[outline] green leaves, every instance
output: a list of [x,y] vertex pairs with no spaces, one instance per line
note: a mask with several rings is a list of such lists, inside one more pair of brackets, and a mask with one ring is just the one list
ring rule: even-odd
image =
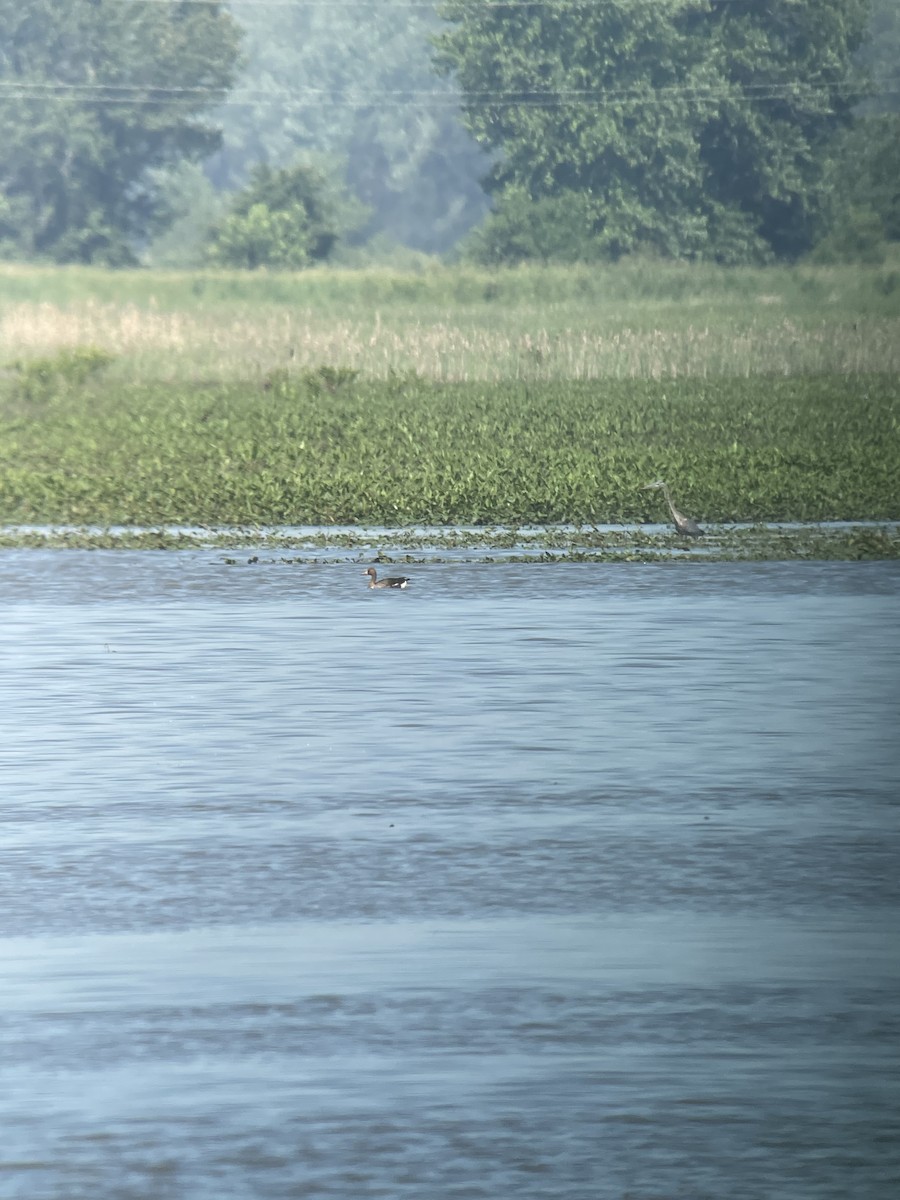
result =
[[[864,29],[865,7],[859,0],[773,0],[769,3],[710,0],[615,0],[589,5],[567,0],[510,10],[472,0],[450,0],[441,8],[450,26],[438,39],[438,68],[454,74],[466,98],[466,122],[479,143],[499,156],[488,179],[497,201],[487,234],[474,248],[489,261],[514,261],[533,242],[543,251],[533,226],[554,221],[548,199],[575,194],[591,200],[583,227],[581,258],[614,257],[645,248],[667,255],[733,262],[797,257],[811,247],[827,215],[830,185],[826,174],[830,139],[851,120],[851,108],[862,93],[851,61]],[[522,192],[537,206],[530,218],[521,216]]]
[[261,4],[250,1],[232,6],[245,31],[246,67],[230,103],[221,113],[225,133],[223,146],[208,165],[208,173],[219,189],[243,185],[252,166],[262,161],[281,167],[312,151],[342,172],[343,182],[370,214],[364,234],[429,252],[443,252],[486,211],[486,201],[478,182],[487,165],[460,122],[454,88],[436,79],[431,68],[428,38],[438,24],[431,6],[387,3],[347,4]]
[[83,385],[93,375],[101,371],[113,361],[113,356],[101,348],[89,346],[81,346],[52,355],[19,362],[13,365],[18,373],[14,387],[16,397],[29,402],[51,400]]
[[258,203],[250,206],[246,213],[241,215],[233,213],[223,219],[213,231],[209,253],[210,263],[228,266],[254,269],[261,266],[271,266],[288,269],[302,268],[310,262],[309,246],[310,240],[309,219],[302,205],[295,204],[286,209],[273,212],[264,204]]
[[699,521],[896,518],[900,483],[897,380],[884,377],[622,381],[533,385],[438,384],[408,380],[404,387],[325,370],[282,380],[267,393],[248,385],[182,386],[125,384],[92,372],[58,391],[39,422],[22,420],[0,443],[5,468],[0,518],[11,521],[219,525],[594,522],[667,521],[659,494],[640,490],[650,479],[666,478],[678,505]]
[[131,4],[116,0],[0,0],[0,140],[4,151],[0,167],[0,245],[7,255],[120,265],[134,260],[135,241],[148,235],[158,214],[158,197],[146,171],[185,159],[201,160],[218,145],[218,133],[201,119],[229,88],[237,58],[239,34],[236,25],[216,0],[202,5],[171,3]]
[[321,173],[303,165],[277,171],[263,165],[255,171],[248,186],[236,195],[229,213],[212,229],[208,254],[212,263],[232,267],[253,269],[264,266],[286,269],[297,269],[328,258],[341,230],[341,215],[349,213],[351,207],[336,196]]

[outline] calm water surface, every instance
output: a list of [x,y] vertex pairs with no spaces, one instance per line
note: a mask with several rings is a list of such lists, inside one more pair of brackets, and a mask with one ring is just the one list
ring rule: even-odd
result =
[[368,593],[360,564],[225,563],[217,552],[0,552],[0,1196],[26,1200],[247,1200],[253,1198],[572,1200],[866,1200],[900,1195],[900,901],[898,775],[900,564],[415,565],[407,592]]

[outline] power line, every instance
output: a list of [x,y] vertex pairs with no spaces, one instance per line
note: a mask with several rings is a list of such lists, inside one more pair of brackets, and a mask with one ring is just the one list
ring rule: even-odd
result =
[[[409,11],[429,11],[445,23],[456,19],[445,17],[437,11],[443,0],[391,0],[385,3],[374,3],[370,0],[123,0],[131,7],[142,5],[180,5],[209,6],[216,3],[245,16],[248,10],[287,9],[299,12],[341,9],[363,11],[370,15]],[[484,11],[527,10],[548,10],[563,15],[566,10],[558,5],[566,2],[570,9],[602,9],[609,0],[484,0],[480,7]],[[684,9],[695,8],[707,2],[715,9],[737,4],[746,4],[748,0],[680,0]],[[631,0],[635,4],[642,3],[659,7],[660,0]],[[770,0],[757,0],[761,9]],[[460,12],[461,17],[472,15]]]
[[[343,8],[352,9],[365,9],[375,12],[399,10],[437,10],[444,0],[387,0],[383,3],[371,0],[125,0],[131,7],[140,4],[173,4],[208,5],[221,2],[230,8],[289,8],[298,10]],[[568,3],[570,7],[599,9],[608,4],[608,0],[483,0],[479,7],[486,10],[529,8],[534,9],[546,8],[559,10],[560,3]],[[745,4],[748,0],[708,0],[712,7],[741,3]],[[698,5],[706,0],[680,0],[685,7]],[[633,2],[658,5],[660,0],[633,0]],[[761,8],[770,0],[758,0]]]
[[[409,108],[407,104],[386,102],[376,105],[351,101],[331,104],[313,103],[298,100],[280,102],[285,109],[300,110],[328,110],[360,108],[376,108],[380,111]],[[151,106],[175,108],[175,101],[163,102],[142,98],[115,99],[95,99],[91,101],[92,105],[143,107]],[[552,104],[523,101],[509,101],[493,104],[494,109],[521,109],[526,108],[550,110],[561,110],[572,107],[574,102]],[[218,103],[215,109],[259,109],[260,101],[227,100]],[[888,100],[900,96],[900,90],[875,93],[868,93],[860,99],[871,100]],[[697,97],[697,105],[719,104],[721,98],[714,96]],[[449,109],[449,105],[431,104],[419,104],[418,109],[438,111]],[[762,100],[784,100],[783,95],[757,97]],[[591,106],[582,104],[582,107],[602,107],[598,105]],[[10,97],[18,99],[27,99],[32,97]]]
[[[28,83],[0,80],[0,102],[5,98],[63,102],[76,99],[91,104],[138,104],[175,105],[182,101],[207,98],[214,106],[291,105],[326,108],[349,107],[498,107],[523,106],[557,108],[576,106],[599,107],[632,102],[661,105],[671,101],[720,101],[743,96],[751,100],[781,100],[806,97],[854,95],[861,90],[851,83],[826,84],[797,79],[778,83],[723,84],[713,87],[678,85],[649,89],[632,88],[623,90],[565,89],[555,91],[491,90],[461,94],[454,91],[415,90],[371,90],[365,91],[309,88],[301,90],[237,90],[227,95],[215,88],[104,84]],[[869,98],[886,98],[897,93],[890,90],[864,93]]]

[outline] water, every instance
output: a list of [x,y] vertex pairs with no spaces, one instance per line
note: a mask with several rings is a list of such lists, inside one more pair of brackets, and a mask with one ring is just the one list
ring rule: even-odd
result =
[[900,564],[429,565],[404,568],[414,582],[404,593],[367,592],[361,565],[223,564],[221,553],[3,551],[0,716],[0,1196],[26,1200],[320,1198],[602,1200],[894,1198],[900,1188],[898,701]]

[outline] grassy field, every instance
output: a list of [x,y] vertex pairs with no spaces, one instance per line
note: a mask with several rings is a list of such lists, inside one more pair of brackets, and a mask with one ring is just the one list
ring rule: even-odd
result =
[[493,273],[462,268],[401,275],[382,270],[348,272],[316,270],[296,274],[116,272],[83,269],[0,268],[0,361],[46,356],[72,346],[93,345],[116,356],[113,378],[192,382],[262,380],[273,369],[309,370],[324,366],[354,368],[376,379],[411,372],[442,382],[746,376],[761,374],[900,373],[900,268],[730,269],[658,263],[638,263],[605,268],[532,268]]
[[900,270],[893,268],[750,271],[644,263],[605,269],[535,269],[497,273],[445,269],[404,276],[381,272],[311,272],[287,276],[6,268],[0,271],[0,516],[5,523],[246,525],[572,522],[632,522],[664,519],[658,493],[640,491],[651,478],[667,478],[681,507],[703,522],[900,519]]

